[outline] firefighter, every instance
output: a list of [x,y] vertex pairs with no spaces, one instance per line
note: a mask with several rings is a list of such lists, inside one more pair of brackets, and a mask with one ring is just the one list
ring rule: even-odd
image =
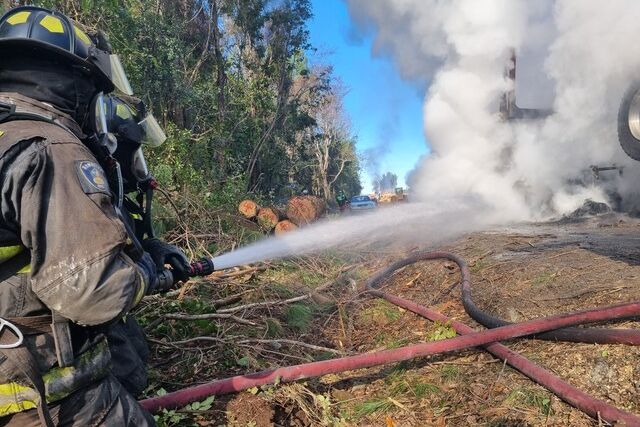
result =
[[105,130],[101,93],[109,93],[116,87],[123,93],[132,93],[120,64],[101,34],[90,36],[61,13],[37,7],[21,7],[8,11],[0,20],[0,257],[0,381],[0,425],[19,426],[44,425],[78,426],[97,425],[139,426],[154,425],[153,418],[145,412],[109,371],[110,353],[104,332],[137,304],[144,295],[166,290],[168,281],[161,282],[157,273],[160,268],[149,255],[139,248],[125,224],[109,183],[110,178],[99,160],[108,159],[115,147],[114,139]]
[[340,211],[341,212],[345,211],[345,210],[347,206],[347,200],[348,200],[344,192],[341,190],[336,196],[336,201],[339,207]]
[[[131,97],[111,95],[104,97],[103,107],[106,118],[106,129],[115,137],[117,144],[113,156],[119,165],[121,182],[115,185],[122,188],[122,201],[125,217],[136,238],[141,244],[145,251],[149,252],[157,266],[171,265],[173,281],[188,281],[189,262],[183,251],[156,238],[151,223],[151,206],[155,181],[149,172],[143,152],[143,147],[157,147],[165,141],[166,137],[153,115],[149,114],[145,104],[141,100]],[[149,352],[144,332],[133,316],[129,315],[114,324],[107,333],[107,337],[112,356],[111,371],[126,389],[134,396],[138,396],[147,386],[146,362]]]

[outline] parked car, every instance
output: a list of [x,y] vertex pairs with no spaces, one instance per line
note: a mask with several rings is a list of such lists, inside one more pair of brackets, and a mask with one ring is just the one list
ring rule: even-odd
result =
[[355,196],[351,198],[350,207],[350,211],[361,211],[372,210],[377,208],[377,203],[368,196],[364,195],[362,196]]

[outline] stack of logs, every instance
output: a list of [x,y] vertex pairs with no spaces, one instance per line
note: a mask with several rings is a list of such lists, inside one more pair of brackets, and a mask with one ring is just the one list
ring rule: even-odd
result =
[[326,206],[324,201],[314,196],[297,196],[290,199],[285,210],[274,207],[261,207],[255,202],[251,200],[243,200],[238,207],[240,214],[249,220],[257,222],[260,228],[266,232],[274,231],[277,236],[296,229],[300,226],[304,226],[317,220],[325,213]]

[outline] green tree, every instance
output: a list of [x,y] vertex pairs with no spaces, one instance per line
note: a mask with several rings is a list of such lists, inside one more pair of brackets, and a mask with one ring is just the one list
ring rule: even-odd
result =
[[387,172],[374,181],[374,186],[377,192],[387,192],[392,191],[396,188],[397,184],[397,175],[391,172]]
[[[334,188],[356,190],[360,184],[353,135],[326,126],[324,119],[332,114],[331,108],[335,106],[337,115],[348,124],[348,119],[341,107],[342,92],[336,90],[335,79],[330,67],[310,67],[308,57],[311,51],[307,23],[311,16],[310,0],[39,0],[36,4],[59,9],[91,30],[102,29],[107,32],[115,51],[120,55],[136,94],[146,101],[167,131],[169,139],[163,146],[147,153],[152,170],[170,193],[182,195],[175,203],[180,212],[192,212],[186,200],[208,194],[207,202],[212,210],[221,206],[230,209],[242,198],[275,199],[290,193],[292,188],[312,189],[329,199]],[[159,207],[169,212],[169,205]]]

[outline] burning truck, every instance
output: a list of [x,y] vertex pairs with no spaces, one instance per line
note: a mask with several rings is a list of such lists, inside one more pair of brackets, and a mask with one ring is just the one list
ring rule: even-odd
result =
[[623,97],[618,114],[618,137],[621,147],[628,156],[637,161],[640,161],[640,81],[635,81],[629,88]]
[[[499,107],[500,117],[506,121],[528,121],[543,120],[554,113],[552,107],[554,95],[551,83],[543,72],[543,55],[528,53],[518,58],[513,50],[504,73],[505,78],[511,81],[511,89],[502,95]],[[632,159],[640,162],[640,79],[631,84],[623,96],[618,110],[617,125],[618,141],[623,151]],[[598,185],[604,188],[609,198],[609,203],[614,210],[622,210],[621,196],[617,193],[615,181],[624,174],[624,166],[614,164],[590,165],[588,169],[575,172],[575,177],[571,180],[572,184],[584,186],[591,185]],[[530,84],[533,82],[541,84]]]

